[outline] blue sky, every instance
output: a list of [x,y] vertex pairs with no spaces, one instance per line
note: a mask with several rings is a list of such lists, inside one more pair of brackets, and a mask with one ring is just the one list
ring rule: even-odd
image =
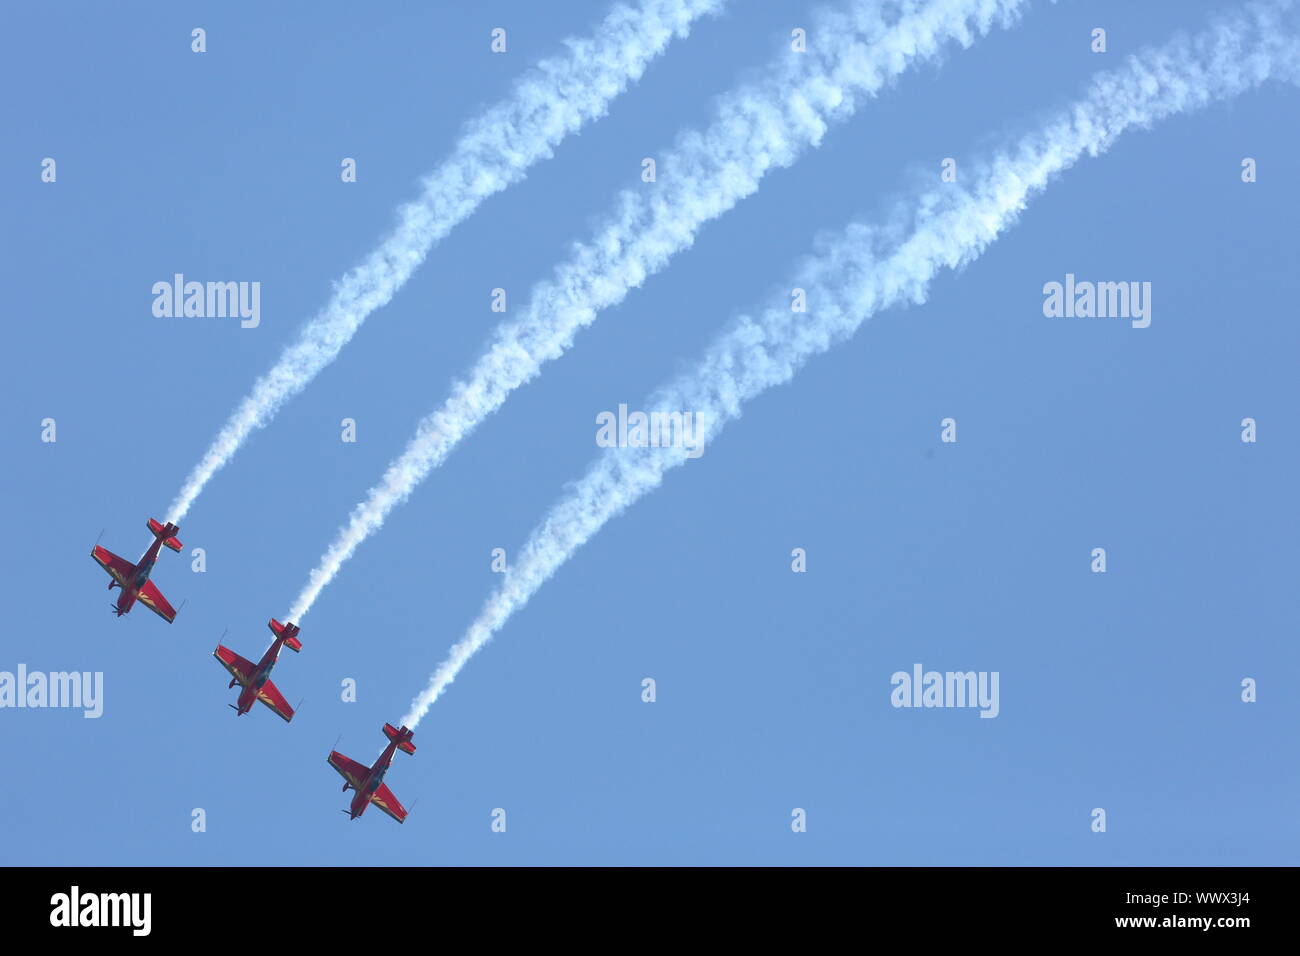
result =
[[[885,312],[786,386],[759,397],[722,437],[586,546],[463,672],[417,730],[415,757],[398,756],[386,782],[414,812],[401,828],[377,812],[348,824],[339,779],[324,761],[331,744],[365,764],[494,587],[490,550],[518,548],[541,515],[596,454],[594,415],[642,398],[701,351],[734,312],[764,304],[820,232],[876,217],[946,156],[973,157],[1012,139],[1082,93],[1089,75],[1180,29],[1201,29],[1215,3],[1133,4],[1035,3],[1019,25],[913,72],[701,235],[694,246],[602,318],[455,453],[357,554],[302,624],[303,653],[284,656],[275,680],[302,712],[287,726],[263,708],[235,720],[216,642],[254,658],[340,523],[488,338],[492,287],[522,299],[681,129],[708,122],[710,99],[771,58],[810,7],[738,2],[672,47],[612,109],[459,227],[343,353],[215,478],[181,527],[186,556],[162,555],[154,579],[182,613],[170,627],[140,607],[119,621],[89,549],[96,539],[131,560],[230,410],[328,296],[330,284],[374,245],[468,121],[533,62],[594,25],[605,4],[409,4],[361,13],[352,5],[66,5],[9,11],[2,71],[28,92],[10,104],[4,157],[9,346],[3,355],[8,610],[0,669],[103,671],[104,717],[67,710],[0,710],[0,756],[28,782],[0,794],[5,862],[29,864],[1295,864],[1300,849],[1294,752],[1296,471],[1294,219],[1297,91],[1276,85],[1123,137],[1109,154],[1068,171],[972,267],[936,280],[926,306]],[[1066,275],[1153,282],[1153,325],[1044,318],[1041,286]],[[173,275],[262,282],[262,324],[153,317],[150,287]],[[1002,713],[891,708],[889,675],[919,662],[929,669],[999,671]],[[487,52],[493,26],[509,29],[510,53]],[[342,157],[358,158],[359,182],[339,183]],[[957,418],[959,442],[940,444],[939,421]],[[190,53],[191,27],[207,28],[209,52]],[[1241,157],[1258,159],[1259,182],[1240,182]],[[1107,28],[1109,53],[1088,51],[1094,26]],[[43,156],[58,159],[58,183],[39,182]],[[1108,573],[1089,572],[1092,548],[1108,549]],[[1257,444],[1239,441],[1245,416],[1260,423]],[[808,550],[808,572],[790,572],[793,547]],[[1107,809],[1107,833],[1090,832],[1092,808]],[[1240,701],[1242,678],[1258,680],[1258,702]],[[357,420],[358,442],[340,442],[342,418]],[[191,547],[206,549],[207,571],[190,572]],[[39,441],[45,417],[57,419],[57,443]],[[807,833],[790,831],[794,807],[808,811]],[[490,832],[495,807],[507,810],[507,833]],[[655,704],[640,701],[645,676],[659,685]],[[339,700],[344,678],[357,681],[358,701]],[[207,832],[191,832],[192,809],[206,811]]]

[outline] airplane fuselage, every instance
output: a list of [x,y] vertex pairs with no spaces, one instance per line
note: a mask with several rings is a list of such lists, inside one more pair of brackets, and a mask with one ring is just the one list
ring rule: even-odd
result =
[[239,715],[247,713],[258,700],[261,689],[269,679],[271,673],[277,661],[279,651],[283,643],[284,638],[277,638],[263,656],[250,679],[245,685],[237,702],[237,710]]
[[[158,536],[137,563],[135,572],[129,585],[121,588],[121,593],[116,604],[116,613],[119,617],[129,612],[136,601],[140,591],[148,580],[162,545],[163,538]],[[114,582],[110,582],[110,589],[114,586]]]
[[129,612],[134,605],[138,596],[139,591],[138,587],[132,586],[127,588],[123,588],[115,606],[116,610],[115,613],[119,617]]
[[359,817],[369,805],[372,797],[382,783],[385,775],[390,765],[397,746],[396,742],[390,742],[373,766],[362,785],[351,802],[350,813],[353,819]]

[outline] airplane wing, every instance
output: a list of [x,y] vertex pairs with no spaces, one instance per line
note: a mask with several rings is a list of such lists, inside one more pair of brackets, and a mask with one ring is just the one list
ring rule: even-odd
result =
[[213,655],[241,685],[246,684],[256,669],[256,665],[225,647],[218,645]]
[[169,623],[175,619],[176,612],[167,601],[152,581],[146,581],[138,593],[138,600]]
[[132,563],[116,555],[102,546],[95,546],[92,551],[92,556],[117,582],[119,586],[126,587],[134,574],[136,569]]
[[288,723],[293,716],[294,710],[287,703],[272,681],[266,680],[259,692],[259,699]]
[[396,798],[386,784],[380,784],[371,797],[371,802],[377,807],[401,824],[409,813]]
[[354,789],[360,789],[371,769],[333,750],[327,759],[331,766],[351,784]]

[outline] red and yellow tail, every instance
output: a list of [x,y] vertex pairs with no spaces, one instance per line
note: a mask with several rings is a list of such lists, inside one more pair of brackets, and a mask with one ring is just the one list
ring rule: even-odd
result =
[[386,723],[382,729],[390,741],[395,741],[399,750],[409,754],[414,754],[416,750],[415,745],[410,742],[413,736],[413,731],[409,730],[404,726],[400,729],[394,728],[391,724]]
[[179,532],[179,527],[171,523],[163,524],[152,518],[148,520],[148,529],[157,537],[164,537],[163,545],[176,552],[180,552],[183,546],[180,540],[174,536]]
[[292,623],[281,623],[273,618],[269,621],[268,626],[276,637],[285,636],[284,646],[296,652],[302,650],[302,643],[296,636],[300,630],[298,626]]

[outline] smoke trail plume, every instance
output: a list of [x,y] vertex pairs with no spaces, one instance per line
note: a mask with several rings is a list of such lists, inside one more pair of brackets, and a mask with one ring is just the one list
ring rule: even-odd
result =
[[556,269],[554,277],[536,286],[520,318],[502,325],[466,380],[456,382],[444,404],[421,421],[413,438],[343,525],[288,614],[298,622],[356,549],[468,433],[502,405],[510,393],[536,376],[543,364],[568,350],[576,333],[693,242],[699,228],[757,190],[761,178],[775,168],[791,165],[805,149],[820,143],[831,123],[847,118],[865,100],[911,66],[937,57],[950,42],[966,48],[995,25],[1008,26],[1028,0],[912,0],[883,4],[876,0],[856,0],[844,11],[820,11],[809,30],[807,53],[783,52],[761,75],[720,98],[710,128],[685,134],[659,164],[662,179],[652,187],[622,193],[617,210],[590,242],[576,245],[571,258]]
[[[808,290],[809,312],[793,315],[786,300],[755,315],[742,315],[708,350],[699,365],[658,392],[646,405],[646,409],[699,410],[705,415],[705,435],[711,439],[756,394],[789,380],[809,358],[848,338],[867,319],[883,308],[926,301],[929,283],[942,268],[959,269],[979,256],[1000,233],[1014,224],[1029,199],[1080,158],[1102,154],[1125,131],[1241,93],[1271,78],[1300,81],[1300,30],[1291,0],[1252,7],[1195,38],[1178,38],[1167,46],[1130,58],[1122,69],[1096,77],[1086,95],[1040,131],[983,165],[970,192],[948,183],[915,198],[883,229],[854,224],[834,239],[821,256],[805,265],[795,285]],[[685,462],[685,449],[612,449],[600,457],[544,518],[464,636],[453,647],[402,721],[413,728],[468,661],[575,551],[612,518],[659,485],[668,470]]]
[[609,103],[642,75],[651,60],[664,51],[673,38],[686,36],[694,19],[720,9],[725,0],[643,0],[638,5],[617,4],[591,37],[567,40],[568,53],[539,62],[517,82],[511,96],[469,124],[447,160],[424,180],[420,198],[399,208],[397,228],[357,266],[336,283],[327,306],[311,320],[236,409],[188,477],[166,519],[178,524],[212,476],[229,461],[253,430],[268,423],[285,401],[300,392],[348,343],[371,313],[388,302],[422,263],[434,245],[471,214],[484,199],[522,179],[531,165],[550,156],[560,141],[606,111]]

